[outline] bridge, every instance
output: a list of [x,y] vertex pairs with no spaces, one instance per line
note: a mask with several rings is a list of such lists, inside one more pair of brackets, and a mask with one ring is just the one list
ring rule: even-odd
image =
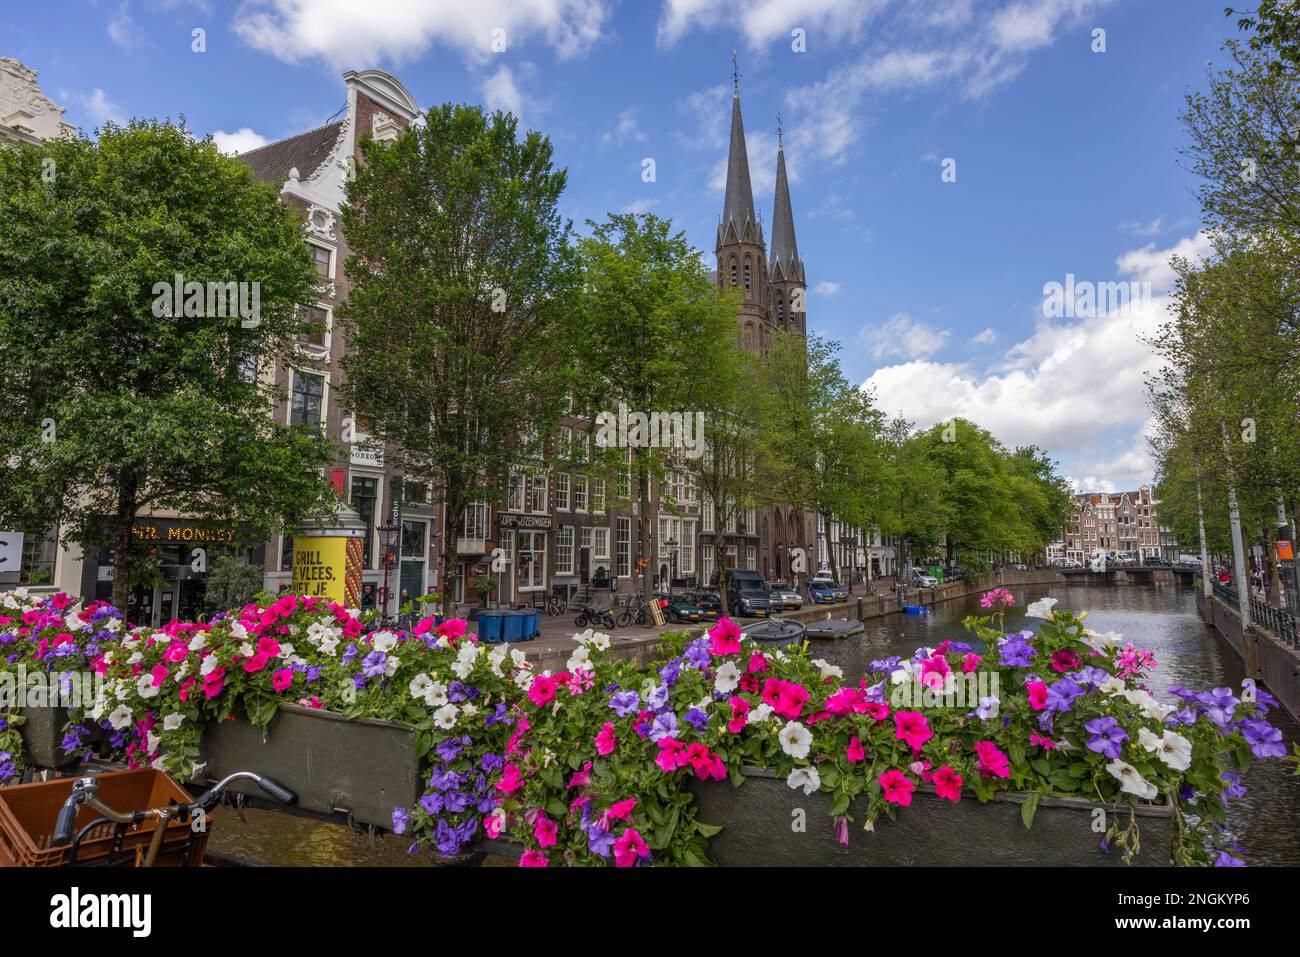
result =
[[1078,568],[1058,568],[1052,569],[1072,582],[1091,579],[1105,579],[1109,581],[1128,581],[1146,583],[1178,581],[1189,585],[1200,575],[1200,569],[1194,566],[1144,566],[1112,565],[1108,564],[1105,571],[1097,572],[1088,567]]

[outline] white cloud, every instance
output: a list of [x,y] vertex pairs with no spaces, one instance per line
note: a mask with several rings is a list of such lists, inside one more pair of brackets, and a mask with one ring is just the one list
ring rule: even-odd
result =
[[635,108],[628,108],[619,113],[617,122],[614,128],[603,133],[601,139],[603,144],[608,145],[612,143],[622,147],[627,141],[644,142],[649,139],[648,134],[639,127]]
[[98,127],[107,122],[121,125],[126,123],[127,118],[123,107],[110,100],[103,89],[95,88],[90,94],[74,93],[60,90],[60,97],[74,107],[78,108],[85,113],[92,127]]
[[1162,216],[1158,216],[1148,222],[1129,222],[1121,224],[1119,228],[1122,232],[1142,237],[1150,237],[1159,234],[1162,230],[1164,225]]
[[739,25],[750,47],[759,48],[778,38],[791,42],[791,30],[801,26],[807,33],[810,47],[819,40],[855,40],[865,24],[889,4],[889,0],[750,0],[738,16],[735,8],[709,0],[666,0],[658,29],[658,41],[664,45],[672,45],[690,30]]
[[244,127],[232,132],[217,130],[212,133],[213,140],[220,152],[229,155],[237,155],[267,144],[270,140],[248,127]]
[[[850,64],[833,69],[822,81],[788,91],[785,100],[791,116],[799,118],[789,135],[801,155],[813,155],[832,161],[844,160],[848,147],[859,140],[873,118],[865,100],[871,95],[900,94],[951,87],[967,100],[982,97],[1015,77],[1026,67],[1030,53],[1052,44],[1062,31],[1085,24],[1091,13],[1115,0],[1023,0],[1006,5],[966,27],[956,40],[947,32],[970,8],[957,2],[940,12],[938,21],[920,21],[919,25],[943,29],[940,36],[922,30],[915,44],[874,45]],[[912,26],[918,25],[912,12]]]
[[131,15],[128,2],[122,2],[108,22],[107,33],[110,39],[123,50],[130,51],[137,47],[141,39]]
[[398,65],[421,57],[434,43],[451,48],[480,63],[493,55],[494,30],[503,30],[507,54],[540,35],[561,60],[580,55],[603,37],[608,13],[606,0],[476,0],[472,2],[413,0],[247,0],[237,9],[232,29],[248,45],[290,63],[318,57],[335,66],[369,65],[387,61]]
[[657,204],[658,200],[649,198],[642,198],[634,201],[623,207],[622,212],[638,215],[649,212],[651,208]]
[[[1208,253],[1211,242],[1201,233],[1160,251],[1151,245],[1124,253],[1115,260],[1119,275],[1152,284],[1153,298],[1117,312],[1069,322],[1041,321],[1029,337],[1015,344],[996,367],[981,370],[968,363],[939,363],[920,359],[877,369],[863,385],[874,390],[881,408],[891,414],[900,412],[924,428],[957,415],[973,420],[1010,445],[1038,445],[1061,458],[1067,470],[1089,488],[1104,480],[1126,486],[1151,479],[1151,463],[1143,434],[1147,426],[1145,379],[1160,363],[1145,341],[1167,316],[1168,292],[1173,275],[1169,260],[1174,254],[1196,259]],[[1121,450],[1113,453],[1117,439]]]
[[821,281],[811,291],[812,295],[834,296],[840,292],[842,288],[842,283],[831,281]]
[[[939,350],[950,336],[950,332],[946,330],[937,330],[905,313],[897,313],[882,325],[865,326],[859,331],[858,342],[868,348],[873,359],[878,360],[895,357],[911,360],[924,359]],[[932,363],[918,363],[923,366]]]
[[535,68],[529,63],[522,63],[516,71],[504,63],[483,79],[482,90],[485,103],[489,109],[512,113],[519,121],[520,132],[527,129],[530,122],[535,125],[537,116],[543,112],[542,104],[524,91],[534,87]]
[[977,335],[972,338],[972,342],[980,344],[991,344],[997,341],[998,336],[995,330],[990,327],[985,329]]

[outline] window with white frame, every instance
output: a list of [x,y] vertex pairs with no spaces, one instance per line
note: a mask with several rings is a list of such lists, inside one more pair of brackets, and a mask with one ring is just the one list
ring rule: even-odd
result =
[[508,482],[507,509],[511,511],[524,511],[524,477],[522,473],[515,471],[510,474]]
[[555,505],[556,509],[566,511],[570,509],[570,477],[568,473],[562,472],[558,472],[555,476]]
[[709,496],[706,494],[702,496],[701,511],[702,509],[701,526],[704,533],[713,533],[715,530],[715,518],[713,502]]
[[678,566],[679,572],[682,576],[692,576],[695,572],[695,557],[696,523],[692,520],[683,520],[682,525],[679,552]]
[[546,475],[531,475],[529,479],[529,511],[536,513],[545,513],[549,511],[548,494],[548,479]]
[[701,558],[701,573],[702,581],[706,584],[711,582],[715,566],[715,558],[712,543],[704,548]]
[[609,536],[610,532],[609,528],[601,526],[592,529],[593,537],[593,560],[598,561],[609,561]]
[[756,547],[751,545],[746,547],[746,561],[745,568],[749,570],[755,569],[756,565]]
[[630,545],[630,518],[621,517],[617,519],[616,538],[615,574],[619,577],[626,577],[630,575],[631,568]]
[[556,567],[555,571],[557,575],[572,575],[574,571],[574,526],[562,526],[557,530],[556,545]]
[[588,479],[584,476],[574,476],[574,509],[577,511],[587,511],[588,507]]
[[591,512],[599,514],[604,513],[606,508],[606,501],[605,480],[602,478],[592,478],[590,488],[590,500]]

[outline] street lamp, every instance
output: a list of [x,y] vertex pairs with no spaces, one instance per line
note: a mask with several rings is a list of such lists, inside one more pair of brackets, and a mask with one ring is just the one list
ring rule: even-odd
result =
[[663,543],[667,547],[671,550],[671,570],[668,585],[668,596],[672,597],[672,591],[673,581],[676,577],[677,573],[677,551],[678,541],[671,537]]
[[383,602],[381,616],[381,620],[387,621],[390,592],[389,587],[389,576],[390,570],[395,564],[394,550],[400,534],[400,528],[391,522],[378,527],[383,554],[384,583],[383,590]]

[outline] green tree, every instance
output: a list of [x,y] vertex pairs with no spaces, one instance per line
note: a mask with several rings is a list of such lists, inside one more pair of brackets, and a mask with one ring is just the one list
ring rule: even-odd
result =
[[[117,555],[112,600],[122,608],[132,585],[149,570],[144,544],[133,539],[132,527],[141,511],[166,509],[234,525],[255,540],[286,524],[297,524],[324,507],[330,493],[320,471],[328,459],[328,445],[317,435],[277,425],[272,412],[282,396],[262,373],[287,352],[298,326],[294,307],[309,297],[316,281],[298,220],[248,168],[170,124],[139,121],[103,129],[97,142],[67,138],[0,152],[0,407],[0,448],[9,466],[0,485],[0,524],[39,530],[60,523],[65,536],[89,549],[110,545]],[[214,284],[224,298],[187,295],[181,316],[167,305],[178,273],[185,283]]]
[[[735,300],[721,295],[703,265],[699,252],[689,245],[682,232],[672,232],[671,223],[650,214],[610,215],[605,223],[590,223],[593,232],[578,243],[583,285],[578,356],[580,378],[590,406],[623,404],[633,414],[681,412],[684,417],[705,412],[705,443],[708,439],[708,410],[727,410],[724,379],[735,374],[729,351],[735,348]],[[676,465],[682,449],[651,447],[650,436],[631,433],[627,437],[637,501],[637,546],[640,557],[654,558],[653,529],[649,528],[652,480]],[[651,568],[647,563],[642,570],[642,590],[649,596]]]
[[429,482],[441,491],[448,527],[443,536],[440,585],[443,595],[454,595],[458,527],[468,503],[497,497],[508,468],[539,453],[541,442],[560,413],[573,349],[576,275],[570,225],[557,210],[568,174],[553,167],[551,141],[533,130],[520,138],[515,117],[470,106],[448,104],[436,107],[392,143],[363,140],[361,165],[348,187],[341,223],[351,251],[346,267],[352,290],[338,314],[353,349],[344,360],[346,401],[372,422],[372,434],[393,449],[405,474]]
[[886,425],[883,437],[885,469],[880,528],[883,535],[896,537],[899,543],[898,568],[901,574],[908,568],[913,557],[924,559],[942,540],[949,510],[942,494],[944,476],[940,465],[930,458],[925,444],[906,419],[896,418]]

